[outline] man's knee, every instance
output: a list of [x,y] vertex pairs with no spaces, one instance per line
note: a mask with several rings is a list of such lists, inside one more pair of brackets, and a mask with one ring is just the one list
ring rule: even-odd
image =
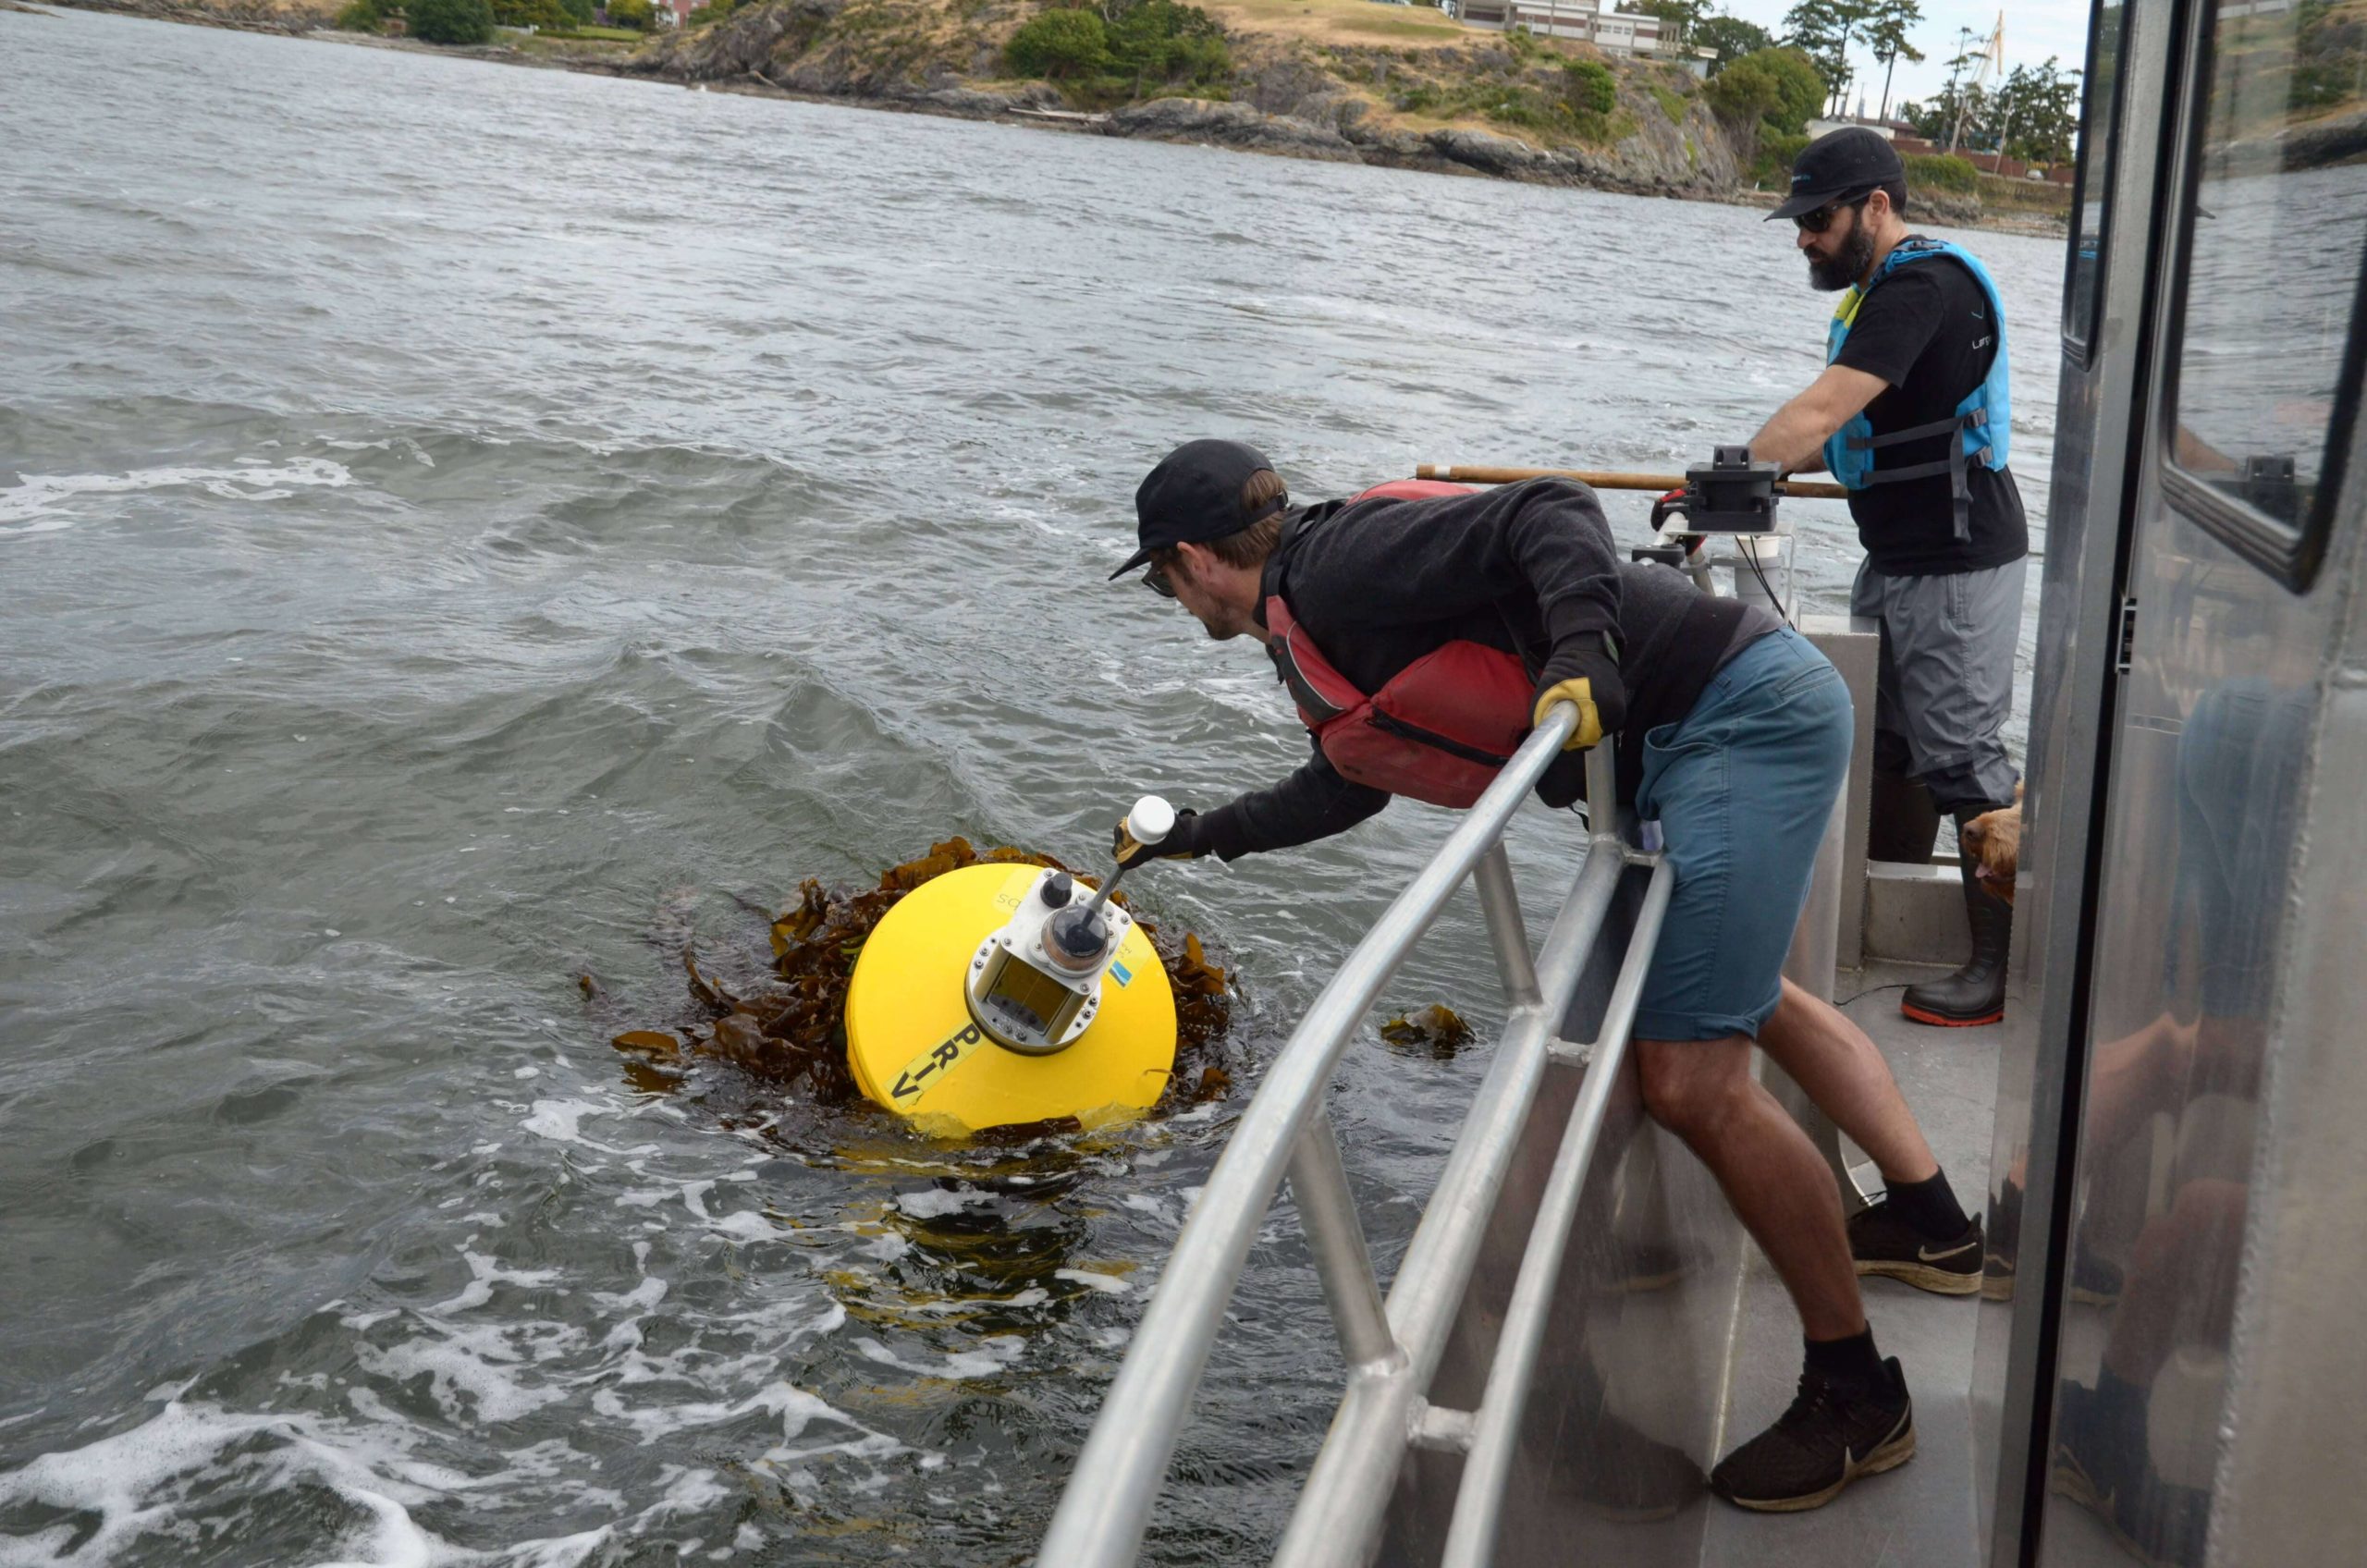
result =
[[1748,1041],[1738,1038],[1684,1042],[1638,1040],[1636,1053],[1640,1092],[1645,1109],[1653,1120],[1689,1142],[1712,1131],[1731,1115],[1735,1096],[1748,1089]]

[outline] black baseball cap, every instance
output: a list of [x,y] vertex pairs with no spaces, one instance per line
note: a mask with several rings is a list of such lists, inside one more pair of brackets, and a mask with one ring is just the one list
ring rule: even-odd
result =
[[1904,165],[1890,141],[1869,128],[1852,127],[1830,132],[1810,142],[1795,162],[1789,197],[1768,215],[1768,221],[1797,217],[1840,199],[1868,192],[1879,186],[1905,181]]
[[1135,495],[1140,548],[1110,575],[1111,581],[1148,563],[1156,551],[1187,542],[1203,543],[1233,534],[1288,507],[1287,496],[1278,496],[1253,513],[1243,506],[1244,486],[1255,473],[1273,467],[1261,452],[1243,442],[1201,438],[1184,444],[1162,459],[1141,484]]

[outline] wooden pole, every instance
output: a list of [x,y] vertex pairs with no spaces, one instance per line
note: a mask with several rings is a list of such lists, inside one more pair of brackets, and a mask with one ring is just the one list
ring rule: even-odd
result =
[[[1573,478],[1593,488],[1665,493],[1685,486],[1684,475],[1560,469],[1501,467],[1479,465],[1443,465],[1417,464],[1417,479],[1474,484],[1498,484],[1547,476]],[[1780,494],[1801,498],[1846,499],[1850,492],[1838,484],[1788,480],[1776,484]]]

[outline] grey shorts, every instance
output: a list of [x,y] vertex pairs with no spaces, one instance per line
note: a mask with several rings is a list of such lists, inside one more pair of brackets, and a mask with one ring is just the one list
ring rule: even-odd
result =
[[1943,811],[2009,803],[2018,775],[2005,751],[2002,730],[2010,710],[2028,558],[2001,567],[1944,575],[1891,576],[1862,563],[1852,592],[1852,614],[1879,620],[1882,628],[1875,720],[1875,766],[1924,783]]

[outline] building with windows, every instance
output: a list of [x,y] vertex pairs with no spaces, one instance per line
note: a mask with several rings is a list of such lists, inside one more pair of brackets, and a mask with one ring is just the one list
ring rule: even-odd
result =
[[1662,23],[1659,18],[1599,9],[1594,0],[1465,0],[1459,9],[1460,18],[1470,26],[1500,31],[1522,28],[1537,36],[1591,43],[1606,53],[1626,55],[1669,53],[1662,37]]

